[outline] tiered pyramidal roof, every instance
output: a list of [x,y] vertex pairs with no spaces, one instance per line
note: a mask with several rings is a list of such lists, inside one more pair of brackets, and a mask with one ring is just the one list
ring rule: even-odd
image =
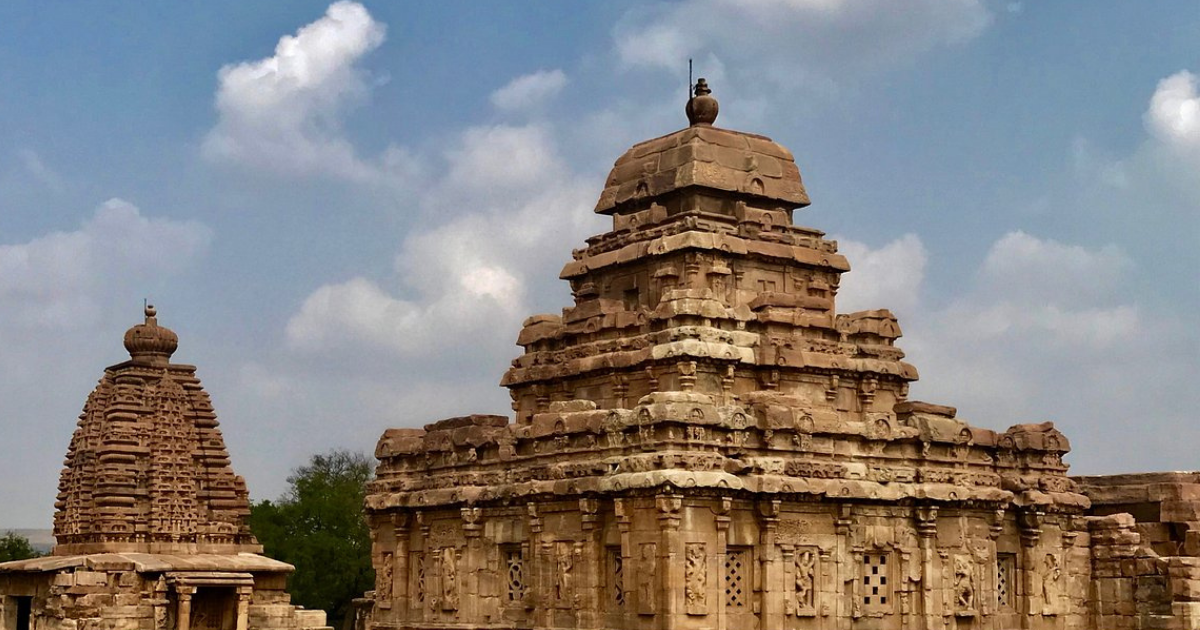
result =
[[547,409],[551,400],[583,398],[611,408],[628,408],[652,391],[693,391],[711,396],[720,404],[732,404],[734,396],[756,391],[785,391],[821,400],[822,405],[845,411],[891,411],[918,374],[893,344],[901,329],[887,309],[835,316],[835,299],[841,274],[851,268],[833,241],[825,240],[821,231],[792,224],[793,211],[810,203],[791,152],[767,137],[711,127],[717,105],[702,82],[689,105],[691,127],[635,145],[616,161],[594,211],[613,217],[613,231],[591,238],[560,274],[571,283],[576,304],[559,316],[541,315],[528,319],[518,341],[526,350],[502,381],[513,390],[519,422]]
[[196,367],[169,362],[179,342],[175,332],[158,325],[154,306],[146,307],[145,322],[130,329],[124,337],[131,359],[108,368],[86,403],[70,445],[60,480],[54,525],[56,540],[55,556],[100,553],[209,554],[256,553],[261,551],[245,520],[250,511],[245,481],[234,474],[211,401],[195,375]]
[[1067,439],[1050,424],[1021,424],[1001,433],[968,425],[950,407],[907,400],[909,385],[918,375],[894,342],[902,335],[897,319],[885,308],[838,315],[835,305],[840,278],[851,266],[821,231],[793,224],[793,212],[810,201],[791,152],[764,136],[712,127],[718,107],[702,79],[688,105],[690,127],[633,146],[616,161],[594,211],[612,218],[612,230],[589,238],[560,274],[571,286],[575,304],[558,313],[527,318],[516,342],[525,349],[501,379],[513,398],[514,422],[500,416],[473,416],[385,432],[376,450],[381,462],[367,510],[382,511],[547,495],[647,491],[663,487],[737,489],[751,493],[820,496],[841,500],[913,500],[1075,510],[1087,502],[1066,475]]

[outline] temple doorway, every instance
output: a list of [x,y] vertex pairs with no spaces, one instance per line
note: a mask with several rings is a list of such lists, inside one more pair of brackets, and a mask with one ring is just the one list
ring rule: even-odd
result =
[[190,630],[235,630],[237,617],[237,596],[236,589],[231,587],[198,587],[192,600]]
[[15,630],[30,630],[31,626],[32,600],[34,598],[27,596],[19,596],[13,598],[16,604],[15,625]]

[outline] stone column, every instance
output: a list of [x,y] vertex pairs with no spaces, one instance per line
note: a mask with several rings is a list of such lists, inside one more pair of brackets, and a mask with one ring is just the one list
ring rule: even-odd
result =
[[249,608],[252,595],[253,587],[247,586],[242,586],[237,588],[236,626],[234,630],[248,630],[249,626]]
[[553,583],[547,573],[545,565],[554,560],[550,548],[550,542],[543,540],[543,522],[539,515],[537,503],[529,502],[527,506],[528,531],[530,553],[528,589],[531,595],[534,613],[533,624],[541,626],[548,626],[552,625],[554,603],[550,593]]
[[463,523],[463,531],[466,542],[464,554],[465,564],[459,567],[458,575],[459,587],[459,616],[457,621],[470,623],[481,621],[480,609],[481,599],[479,572],[487,567],[480,537],[483,529],[481,507],[462,507],[460,513]]
[[195,591],[195,587],[181,586],[176,586],[177,599],[176,630],[190,630],[191,612],[191,601]]
[[714,588],[710,588],[710,594],[715,594],[715,604],[717,612],[717,630],[728,630],[728,623],[724,590],[725,565],[727,560],[728,534],[731,522],[731,509],[732,499],[727,497],[718,498],[714,509],[715,515],[715,526],[717,534],[717,548],[714,552],[716,568],[712,571]]
[[781,630],[783,616],[783,596],[780,590],[783,579],[782,568],[780,564],[779,551],[776,545],[776,534],[780,509],[780,500],[760,501],[757,506],[760,518],[760,537],[761,571],[757,573],[762,576],[761,589],[761,627],[765,630]]
[[838,625],[838,618],[832,615],[831,612],[836,613],[838,604],[831,605],[830,600],[834,602],[841,602],[843,595],[838,585],[838,576],[836,572],[836,562],[832,559],[830,550],[821,549],[818,554],[818,571],[814,578],[814,586],[817,590],[814,603],[819,616],[818,627],[822,630],[830,630]]
[[1022,548],[1020,569],[1023,594],[1018,612],[1022,612],[1022,628],[1029,629],[1035,626],[1035,615],[1042,613],[1041,588],[1038,570],[1041,565],[1038,556],[1038,549],[1040,541],[1044,514],[1033,510],[1023,510],[1017,513]]
[[835,565],[837,577],[835,581],[837,588],[836,627],[842,630],[847,630],[851,627],[856,607],[861,607],[860,600],[856,599],[858,585],[855,583],[851,585],[851,596],[848,600],[843,591],[847,582],[854,580],[855,561],[851,556],[850,543],[851,529],[853,522],[851,516],[851,506],[844,504],[836,505],[837,517],[834,524],[837,537],[837,545]]
[[682,591],[684,587],[684,542],[679,534],[681,518],[682,495],[657,495],[656,500],[659,524],[659,550],[657,573],[659,580],[659,617],[661,630],[673,630],[680,625]]
[[423,517],[425,513],[418,511],[415,515],[417,525],[420,532],[421,544],[421,550],[419,554],[419,563],[417,580],[421,580],[420,572],[424,570],[423,584],[415,585],[421,597],[419,602],[420,608],[416,615],[412,615],[415,621],[427,621],[432,607],[433,582],[432,569],[435,562],[434,551],[431,547],[431,523]]
[[392,524],[395,542],[393,585],[393,601],[392,605],[394,618],[401,620],[408,619],[410,602],[409,573],[410,540],[409,515],[403,512],[393,512],[392,517]]
[[999,587],[997,573],[999,565],[998,541],[1003,531],[1005,509],[1002,507],[995,510],[990,517],[989,526],[989,541],[987,545],[988,558],[978,569],[983,575],[980,581],[981,587],[977,595],[979,602],[980,614],[985,618],[1000,611],[1000,604],[998,598]]
[[624,610],[619,611],[622,617],[621,626],[630,623],[630,607],[634,605],[633,600],[628,594],[632,591],[629,587],[631,577],[635,575],[633,568],[633,550],[631,540],[631,517],[628,511],[628,507],[623,499],[618,498],[613,501],[614,512],[620,534],[620,551],[622,567],[622,582],[618,587],[622,589],[623,593]]
[[[788,617],[797,617],[798,610],[796,592],[796,547],[792,544],[781,544],[780,549],[782,584],[783,588],[781,594],[783,605],[783,616]],[[818,576],[814,576],[814,588],[819,588]]]
[[601,585],[606,582],[600,578],[602,572],[606,570],[603,543],[603,528],[597,526],[602,523],[599,515],[600,500],[592,498],[580,499],[581,527],[586,541],[583,548],[582,567],[577,572],[582,578],[577,586],[578,592],[576,599],[579,604],[576,619],[576,628],[598,628],[603,626],[601,618],[602,602]]
[[934,557],[936,553],[938,508],[934,506],[918,506],[915,511],[916,521],[916,527],[921,557],[921,612],[924,622],[922,626],[925,630],[933,630],[941,624],[934,598],[934,578],[936,573]]

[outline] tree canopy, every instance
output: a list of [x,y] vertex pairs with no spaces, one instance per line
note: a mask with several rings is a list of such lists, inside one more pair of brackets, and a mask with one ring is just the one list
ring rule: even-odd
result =
[[307,608],[326,610],[331,627],[339,627],[353,600],[374,587],[369,531],[363,514],[363,502],[367,484],[373,476],[373,461],[365,455],[341,450],[313,456],[308,464],[295,470],[288,480],[291,488],[276,501],[262,501],[252,506],[250,524],[268,556],[295,565],[296,571],[289,577],[288,588],[294,602]]
[[3,536],[0,536],[0,562],[4,562],[34,558],[43,555],[35,549],[27,538],[11,531],[7,531]]

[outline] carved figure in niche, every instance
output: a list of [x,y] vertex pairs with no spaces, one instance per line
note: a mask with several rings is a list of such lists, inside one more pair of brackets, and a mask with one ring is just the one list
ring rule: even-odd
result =
[[441,583],[442,589],[441,608],[445,611],[457,610],[458,606],[457,571],[456,550],[452,547],[442,548],[441,557]]
[[381,560],[381,565],[378,577],[378,583],[376,588],[378,595],[379,601],[389,601],[392,596],[393,566],[393,554],[387,553],[383,553]]
[[556,551],[556,556],[557,572],[555,584],[555,599],[562,602],[572,600],[573,566],[574,559],[569,543],[558,543]]
[[700,543],[689,543],[686,550],[685,565],[685,597],[688,614],[706,614],[707,568],[707,557],[705,543]]
[[639,613],[644,614],[654,614],[656,610],[656,547],[656,543],[645,543],[641,545],[638,572],[638,591]]
[[1047,553],[1044,558],[1042,572],[1042,585],[1044,609],[1043,614],[1051,615],[1057,613],[1057,606],[1061,576],[1061,566],[1058,557],[1051,553]]
[[965,556],[956,556],[954,560],[954,588],[956,609],[960,611],[970,611],[975,609],[975,593],[973,565],[969,557]]
[[718,274],[710,275],[710,283],[711,289],[716,297],[723,300],[726,294],[726,283],[724,275]]
[[814,550],[808,549],[797,553],[795,557],[795,592],[797,611],[812,611],[815,607],[815,587],[817,554]]

